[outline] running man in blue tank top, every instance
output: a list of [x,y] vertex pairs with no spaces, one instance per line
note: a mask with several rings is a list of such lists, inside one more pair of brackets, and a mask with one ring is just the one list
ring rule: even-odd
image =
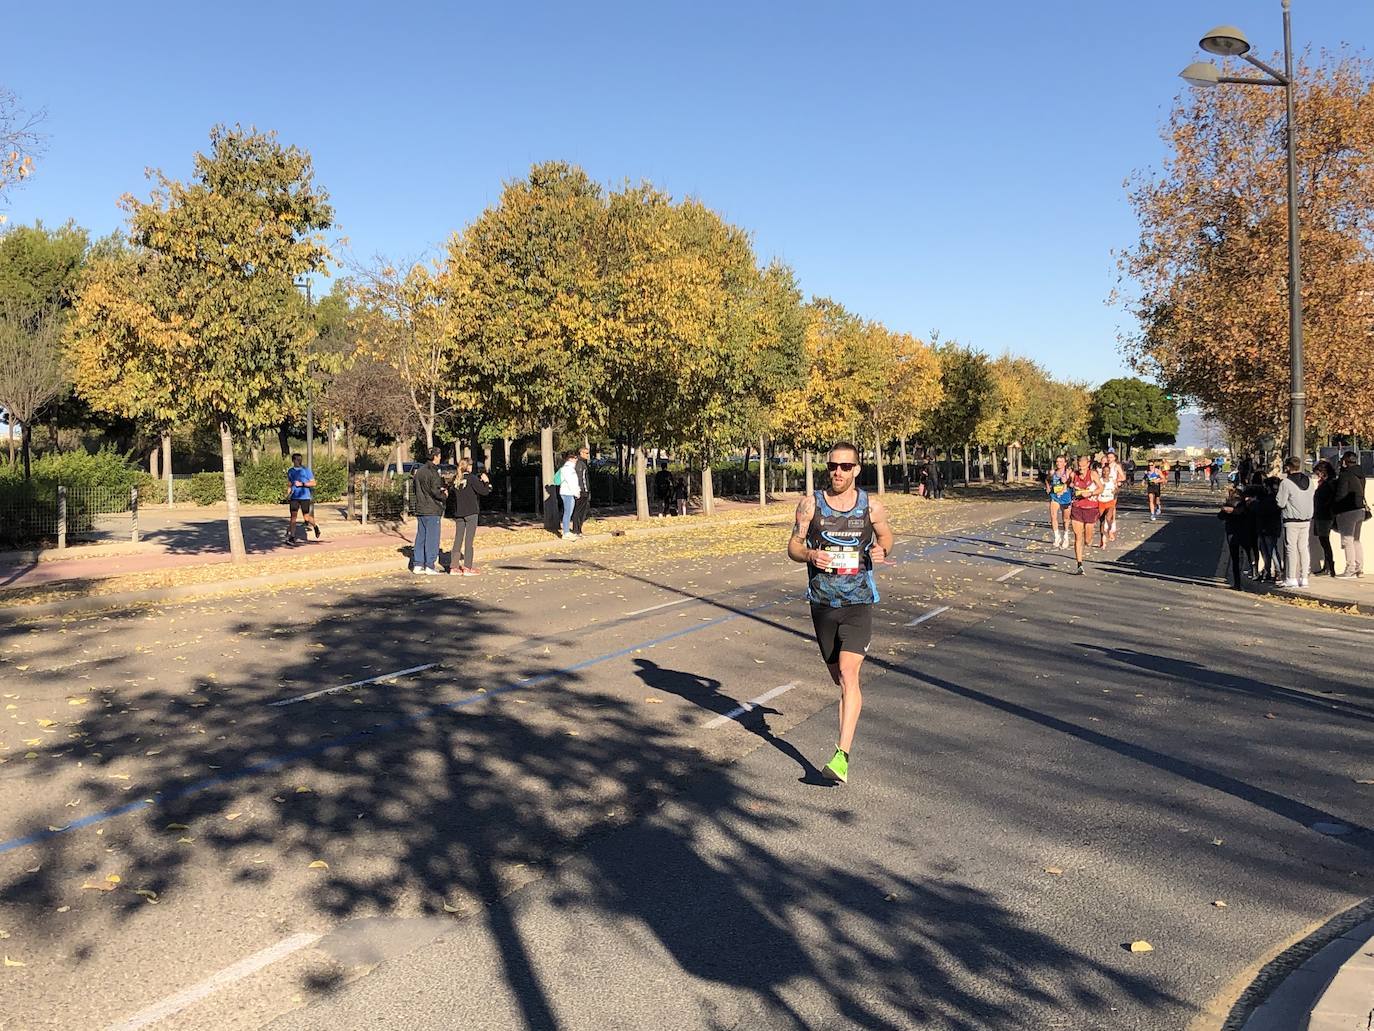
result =
[[879,599],[872,566],[885,561],[894,544],[884,504],[856,487],[860,467],[857,447],[842,441],[832,448],[827,459],[828,487],[803,499],[798,505],[794,527],[788,545],[788,558],[808,566],[808,597],[818,644],[833,681],[841,690],[839,738],[836,751],[821,773],[828,779],[847,782],[849,755],[862,703],[859,674],[872,637],[872,609]]

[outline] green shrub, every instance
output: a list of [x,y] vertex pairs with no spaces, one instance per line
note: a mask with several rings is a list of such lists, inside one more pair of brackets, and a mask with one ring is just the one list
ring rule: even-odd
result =
[[212,505],[225,501],[224,481],[222,473],[216,472],[201,472],[193,475],[189,482],[188,492],[190,499],[199,505]]
[[[59,484],[72,488],[103,488],[113,491],[125,491],[138,484],[139,476],[147,474],[129,463],[126,456],[111,449],[104,449],[93,454],[83,451],[46,453],[31,462],[32,482],[54,488]],[[11,485],[23,483],[22,463],[0,466],[0,489],[14,489]]]
[[[291,467],[290,460],[279,456],[264,456],[257,464],[245,463],[237,469],[238,494],[241,502],[255,504],[271,504],[284,503],[288,496],[287,470]],[[346,470],[342,464],[332,459],[317,457],[313,470],[317,482],[313,492],[314,499],[320,501],[334,501],[342,497],[346,489]]]
[[[264,456],[257,465],[247,461],[235,469],[238,498],[242,504],[279,504],[287,501],[288,487],[286,473],[290,466],[290,460],[277,456]],[[188,481],[177,481],[175,498],[190,500],[203,505],[216,504],[224,501],[223,475],[217,471],[194,474],[184,492],[180,485]],[[313,497],[320,501],[336,501],[346,492],[347,473],[343,465],[333,459],[318,460],[314,470],[317,482]]]

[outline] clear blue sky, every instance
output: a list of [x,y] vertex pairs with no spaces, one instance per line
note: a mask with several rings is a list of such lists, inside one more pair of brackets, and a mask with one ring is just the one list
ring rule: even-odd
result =
[[[1035,357],[1057,374],[1099,381],[1123,371],[1115,339],[1125,317],[1103,303],[1116,280],[1111,250],[1131,244],[1134,230],[1122,183],[1132,170],[1160,160],[1159,129],[1203,31],[1222,21],[1242,25],[1262,54],[1281,46],[1280,0],[965,0],[953,3],[557,3],[115,4],[78,3],[12,6],[0,82],[47,112],[48,147],[34,179],[11,196],[12,221],[78,222],[101,234],[121,225],[116,200],[124,192],[146,193],[145,166],[182,178],[215,121],[252,123],[310,151],[356,257],[422,255],[496,200],[502,180],[522,176],[533,161],[558,157],[580,164],[602,182],[648,179],[676,194],[692,194],[754,232],[758,254],[790,262],[807,292],[830,296],[860,314],[924,336],[932,328],[995,353],[1008,348]],[[1374,4],[1361,0],[1294,0],[1296,44],[1329,47],[1374,41]]]

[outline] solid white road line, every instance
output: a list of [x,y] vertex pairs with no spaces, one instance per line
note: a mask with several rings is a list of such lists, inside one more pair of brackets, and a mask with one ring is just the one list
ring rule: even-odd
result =
[[905,625],[908,627],[916,626],[948,610],[950,606],[940,606],[918,617]]
[[288,705],[343,691],[351,688],[389,680],[399,677],[424,671],[437,667],[439,663],[428,663],[361,680],[332,687],[269,703],[270,708]]
[[249,976],[284,957],[314,944],[322,936],[318,933],[304,932],[292,936],[231,965],[208,978],[151,1006],[124,1020],[108,1026],[107,1031],[135,1031],[177,1013],[206,998],[220,989]]
[[629,612],[624,613],[625,616],[634,616],[670,607],[692,601],[702,600],[694,597],[685,597],[668,602]]
[[1007,581],[1023,572],[1023,568],[1019,567],[1011,570],[996,578],[996,582],[1003,582]]
[[706,722],[703,726],[707,729],[721,725],[751,711],[767,701],[797,686],[794,681],[777,687],[729,711]]

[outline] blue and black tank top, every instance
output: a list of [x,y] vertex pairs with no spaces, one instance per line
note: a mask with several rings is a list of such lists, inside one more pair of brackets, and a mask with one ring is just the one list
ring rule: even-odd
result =
[[807,548],[825,550],[831,557],[831,569],[823,570],[808,562],[808,599],[812,604],[835,607],[878,603],[879,596],[872,570],[871,550],[874,538],[869,499],[866,491],[858,490],[855,505],[847,511],[835,510],[828,504],[823,489],[815,492],[815,508],[806,536]]

